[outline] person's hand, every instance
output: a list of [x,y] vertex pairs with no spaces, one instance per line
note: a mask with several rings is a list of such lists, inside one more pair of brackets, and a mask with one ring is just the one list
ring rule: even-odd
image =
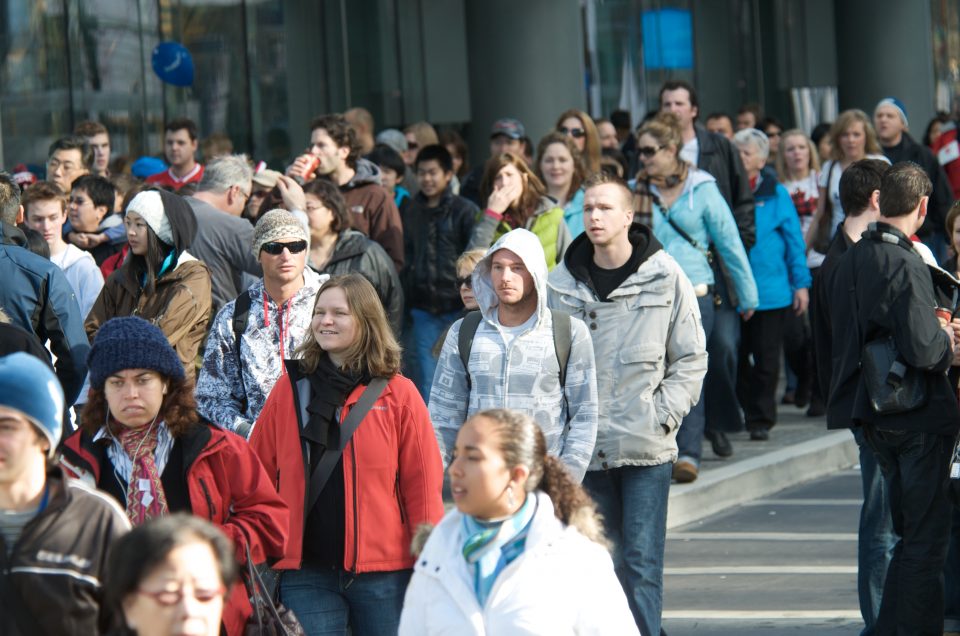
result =
[[956,344],[955,329],[953,324],[949,324],[942,327],[942,330],[948,335],[950,347],[951,352],[957,352]]
[[495,187],[488,200],[487,204],[487,208],[502,215],[522,193],[522,186],[519,182],[500,187]]
[[106,243],[109,239],[105,233],[93,234],[95,233],[87,234],[88,240],[91,248]]
[[281,194],[283,205],[287,210],[297,210],[306,211],[306,203],[304,191],[300,185],[293,179],[287,176],[279,176],[277,182],[277,187]]
[[754,311],[753,309],[748,309],[750,310],[745,310],[740,312],[742,320],[745,322],[750,320],[753,316],[755,312]]
[[97,244],[94,237],[99,236],[90,233],[80,232],[70,232],[68,235],[68,240],[78,247],[86,250],[95,247]]
[[297,157],[294,162],[286,169],[286,175],[290,177],[299,177],[305,181],[312,180],[314,177],[312,168],[315,163],[315,157],[311,154],[307,153]]
[[793,300],[793,310],[798,317],[807,311],[809,304],[809,293],[806,288],[803,288],[795,290]]
[[78,232],[71,231],[66,234],[66,241],[73,244],[78,247],[83,248],[85,241]]

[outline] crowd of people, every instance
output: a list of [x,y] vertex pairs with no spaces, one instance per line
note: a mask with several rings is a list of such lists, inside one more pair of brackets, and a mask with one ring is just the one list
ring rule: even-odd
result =
[[[893,96],[876,103],[872,117],[854,108],[809,132],[785,127],[753,105],[700,119],[698,95],[690,83],[669,80],[659,91],[660,109],[636,123],[623,110],[599,120],[578,109],[563,111],[537,145],[515,117],[491,123],[488,159],[474,168],[461,135],[423,122],[379,131],[363,107],[314,119],[305,151],[280,172],[235,153],[221,134],[201,142],[194,122],[176,118],[165,125],[163,159],[111,157],[108,129],[89,121],[50,146],[44,171],[0,175],[0,633],[164,633],[240,634],[258,617],[255,574],[308,634],[660,633],[668,490],[698,478],[706,444],[721,459],[735,453],[728,433],[746,430],[754,443],[776,434],[778,403],[798,405],[835,428],[850,428],[860,448],[864,495],[858,587],[868,633],[937,633],[960,615],[960,562],[960,529],[949,504],[958,420],[960,249],[960,162],[953,122],[939,115],[918,143],[909,134],[906,107]],[[779,396],[781,365],[786,368],[786,392]]]

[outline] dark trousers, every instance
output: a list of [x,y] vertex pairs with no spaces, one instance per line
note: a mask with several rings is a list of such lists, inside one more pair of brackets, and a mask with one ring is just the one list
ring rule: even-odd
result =
[[705,425],[706,430],[726,432],[735,432],[743,430],[743,424],[736,392],[738,351],[742,321],[736,307],[732,304],[724,277],[715,269],[716,282],[715,287],[717,296],[721,299],[720,305],[715,306],[713,328],[707,339],[708,363],[708,370],[704,380],[703,391],[706,418]]
[[793,309],[788,307],[774,310],[756,311],[752,317],[741,325],[741,340],[738,369],[737,394],[744,413],[747,430],[753,430],[773,427],[776,422],[776,395],[782,346],[784,320],[787,312]]
[[948,469],[952,457],[953,441],[951,437],[915,431],[884,430],[868,424],[864,426],[865,439],[875,452],[888,489],[893,526],[900,539],[896,544],[887,574],[875,633],[879,635],[942,635],[944,620],[944,587],[942,574],[951,526],[951,505],[946,492]]
[[813,379],[813,348],[811,332],[809,321],[809,311],[799,316],[793,311],[787,311],[784,317],[783,346],[785,362],[788,368],[795,375],[797,382],[794,390],[798,403],[808,403]]

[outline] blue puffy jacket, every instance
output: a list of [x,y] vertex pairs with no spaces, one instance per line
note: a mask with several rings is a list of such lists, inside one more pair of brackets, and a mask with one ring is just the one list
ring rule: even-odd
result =
[[750,262],[759,293],[758,310],[769,310],[787,307],[792,304],[794,290],[808,288],[811,284],[811,275],[806,265],[805,246],[796,209],[786,188],[777,182],[775,173],[769,168],[764,168],[760,175],[754,192],[756,232],[756,243],[749,252]]

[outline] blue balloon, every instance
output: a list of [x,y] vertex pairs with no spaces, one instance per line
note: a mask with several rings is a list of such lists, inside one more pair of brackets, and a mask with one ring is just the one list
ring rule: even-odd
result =
[[183,45],[177,42],[169,41],[158,44],[152,52],[152,67],[155,73],[163,82],[184,87],[192,85],[194,78],[194,66],[191,54]]

